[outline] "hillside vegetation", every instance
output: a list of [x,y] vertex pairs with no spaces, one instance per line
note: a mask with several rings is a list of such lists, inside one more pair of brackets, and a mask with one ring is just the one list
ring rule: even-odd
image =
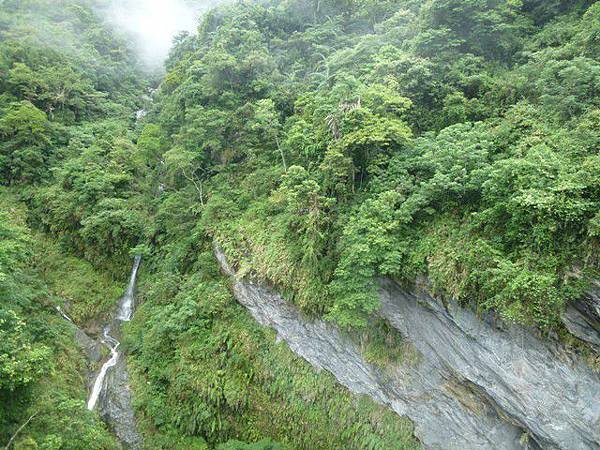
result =
[[[561,330],[560,313],[586,290],[600,269],[600,3],[589,0],[319,0],[240,1],[216,8],[201,18],[197,34],[178,35],[150,105],[148,76],[141,71],[127,38],[101,20],[105,0],[5,0],[0,2],[0,444],[5,444],[24,423],[13,444],[18,449],[106,449],[118,446],[98,417],[85,409],[86,365],[72,338],[75,329],[55,312],[55,306],[66,308],[78,326],[91,330],[108,315],[129,272],[132,254],[143,254],[138,310],[124,337],[139,424],[148,448],[253,448],[362,449],[419,448],[410,423],[372,401],[349,394],[329,374],[315,372],[257,324],[233,298],[211,255],[212,242],[218,242],[239,271],[272,284],[308,315],[323,317],[358,335],[374,334],[376,361],[397,356],[401,343],[384,324],[370,331],[378,306],[377,277],[391,277],[409,285],[421,283],[433,294],[548,333]],[[144,106],[149,114],[137,122],[134,112]]]
[[[438,0],[432,1],[263,2],[239,4],[214,11],[203,20],[197,36],[181,37],[174,47],[155,107],[138,144],[153,154],[166,188],[159,210],[190,202],[197,206],[201,229],[219,241],[242,268],[252,270],[277,286],[306,311],[324,315],[346,327],[362,327],[377,308],[375,277],[381,274],[409,282],[426,275],[432,292],[499,313],[506,320],[554,328],[565,303],[581,294],[589,279],[598,273],[599,199],[600,5],[593,2],[469,1]],[[157,221],[158,238],[166,227]]]

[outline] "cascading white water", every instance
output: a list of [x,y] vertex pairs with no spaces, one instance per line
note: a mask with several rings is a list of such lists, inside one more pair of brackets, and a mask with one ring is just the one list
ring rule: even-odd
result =
[[117,350],[120,344],[116,339],[112,338],[109,334],[111,326],[107,325],[104,330],[102,342],[110,348],[111,352],[111,357],[102,367],[96,379],[87,404],[88,410],[93,410],[97,403],[98,399],[103,387],[105,377],[107,372],[110,368],[115,366],[119,358],[119,354]]
[[121,321],[130,321],[133,313],[134,292],[137,273],[141,259],[141,256],[137,255],[135,259],[131,274],[130,280],[125,294],[120,302],[118,316],[117,314],[117,319]]
[[73,320],[64,312],[60,306],[56,306],[56,309],[59,314],[66,320],[69,322],[73,323]]
[[[116,365],[119,359],[120,353],[117,351],[120,343],[117,339],[110,335],[111,329],[111,325],[107,324],[104,329],[102,342],[111,350],[111,357],[102,367],[96,379],[87,404],[88,410],[93,410],[96,406],[101,393],[104,387],[104,381],[108,370]],[[138,268],[141,261],[141,256],[137,255],[135,258],[128,286],[124,295],[120,301],[116,317],[118,321],[123,322],[130,321],[133,313],[134,292]]]

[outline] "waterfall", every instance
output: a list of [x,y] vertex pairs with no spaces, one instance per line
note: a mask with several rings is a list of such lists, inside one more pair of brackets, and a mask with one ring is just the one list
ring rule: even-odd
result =
[[110,358],[102,367],[96,379],[87,404],[88,410],[94,410],[103,387],[105,377],[108,370],[116,365],[119,357],[119,353],[117,350],[120,344],[116,339],[112,338],[109,334],[110,330],[110,326],[108,324],[104,329],[104,334],[103,332],[104,339],[101,341],[110,348],[111,354]]
[[[104,381],[108,370],[116,365],[120,355],[117,349],[121,343],[110,334],[112,326],[108,323],[104,329],[102,342],[111,350],[111,357],[102,367],[96,379],[88,401],[88,409],[93,410],[104,387]],[[134,292],[138,268],[141,261],[141,256],[137,255],[135,258],[128,285],[125,293],[120,301],[117,316],[117,321],[122,322],[130,321],[133,313]]]
[[131,396],[126,365],[122,353],[118,351],[120,344],[118,339],[121,323],[131,321],[134,308],[134,295],[138,270],[141,260],[141,256],[136,256],[133,265],[128,285],[124,294],[120,300],[112,321],[105,325],[101,342],[110,349],[111,357],[104,363],[95,380],[89,397],[87,406],[89,410],[98,409],[100,414],[111,427],[121,442],[129,449],[141,449],[141,438],[136,430],[135,418],[131,404]]
[[136,280],[137,272],[141,260],[141,256],[137,255],[135,258],[128,286],[124,296],[123,297],[120,302],[118,314],[117,319],[123,322],[130,321],[133,313],[134,292]]

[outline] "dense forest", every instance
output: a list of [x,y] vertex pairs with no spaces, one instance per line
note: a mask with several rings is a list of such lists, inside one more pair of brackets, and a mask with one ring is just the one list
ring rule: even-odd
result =
[[566,331],[559,317],[567,304],[581,296],[600,272],[600,4],[590,0],[264,0],[229,2],[202,15],[196,32],[176,35],[163,73],[146,73],[126,35],[104,19],[105,0],[0,0],[0,444],[17,449],[112,449],[120,446],[97,414],[86,409],[88,363],[74,342],[76,328],[55,311],[58,306],[90,335],[97,335],[119,296],[134,254],[143,256],[136,316],[123,330],[137,418],[147,449],[202,449],[420,449],[409,421],[367,398],[349,394],[326,372],[317,372],[256,323],[235,300],[212,254],[213,244],[221,246],[236,269],[274,287],[309,317],[321,317],[358,337],[368,358],[377,364],[401,357],[399,338],[378,318],[377,279],[388,276],[407,286],[418,285],[438,297],[559,338],[580,354],[592,351]]

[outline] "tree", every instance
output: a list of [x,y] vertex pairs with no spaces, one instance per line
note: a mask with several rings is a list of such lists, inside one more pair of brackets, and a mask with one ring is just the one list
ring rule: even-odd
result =
[[28,183],[39,181],[45,172],[45,166],[50,156],[49,124],[45,114],[28,101],[24,101],[12,105],[6,115],[0,119],[0,135],[2,139],[0,146],[0,173],[5,184]]
[[179,184],[177,178],[182,177],[186,181],[192,184],[198,195],[201,204],[204,205],[204,193],[201,175],[202,168],[197,159],[196,155],[192,152],[179,147],[175,147],[164,154],[164,158],[166,167],[171,180],[175,185]]
[[51,353],[50,349],[44,345],[34,343],[28,334],[25,322],[13,311],[3,306],[0,311],[0,390],[14,391],[18,388],[29,385],[48,370]]
[[275,145],[276,148],[280,155],[283,169],[287,172],[287,163],[281,143],[281,137],[282,128],[273,100],[269,99],[264,99],[257,102],[254,109],[254,121],[250,126],[251,130],[258,133],[260,141],[262,145]]

